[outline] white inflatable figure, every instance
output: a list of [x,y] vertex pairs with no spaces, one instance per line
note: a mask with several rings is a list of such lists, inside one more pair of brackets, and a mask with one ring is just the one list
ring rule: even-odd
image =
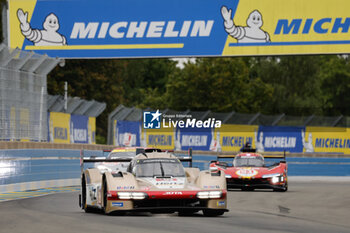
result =
[[303,130],[301,133],[303,146],[305,150],[305,152],[314,152],[314,148],[312,144],[312,133],[309,133],[308,137],[308,141],[305,140],[305,133]]
[[174,131],[177,133],[174,134],[176,135],[175,138],[174,142],[175,146],[175,151],[180,151],[181,149],[180,134],[180,130],[179,130],[176,132],[176,128]]
[[211,132],[211,141],[209,149],[211,151],[217,151],[217,141],[215,140],[214,133],[214,129],[212,129]]
[[255,146],[257,150],[257,152],[264,152],[263,137],[263,132],[260,132],[259,138],[259,142],[257,138],[257,133],[255,130],[254,134],[255,138]]
[[217,148],[217,152],[221,152],[220,136],[220,132],[218,130],[216,133]]
[[218,130],[214,135],[214,130],[213,128],[211,133],[212,137],[209,149],[212,151],[219,152],[221,152],[220,137],[220,133]]
[[34,43],[35,46],[59,46],[66,45],[66,38],[62,35],[57,32],[59,28],[59,24],[58,19],[56,15],[52,13],[47,16],[43,24],[43,30],[36,29],[32,29],[28,21],[28,12],[24,13],[22,9],[18,9],[17,16],[20,22],[20,26],[22,34],[30,41]]
[[115,146],[119,146],[119,137],[118,128],[116,127],[116,123],[114,127],[115,131],[114,140],[114,144]]
[[74,126],[72,121],[71,120],[70,127],[70,143],[75,143],[74,136]]
[[244,27],[235,25],[231,16],[232,12],[232,9],[228,10],[226,6],[221,7],[221,13],[224,20],[224,24],[226,32],[231,36],[236,39],[238,43],[261,43],[270,42],[270,38],[269,33],[261,29],[263,22],[261,13],[257,10],[252,11],[249,15],[247,19],[247,26]]

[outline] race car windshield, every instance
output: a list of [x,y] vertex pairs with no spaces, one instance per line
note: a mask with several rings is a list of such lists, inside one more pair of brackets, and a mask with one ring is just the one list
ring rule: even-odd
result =
[[254,156],[250,157],[244,156],[246,157],[239,156],[234,159],[234,164],[233,162],[234,167],[262,167],[264,165],[264,161],[262,157],[258,156]]
[[109,159],[122,158],[128,158],[136,156],[136,152],[134,151],[126,151],[124,152],[111,152],[108,156]]
[[185,177],[185,174],[184,169],[182,165],[178,160],[174,159],[149,159],[145,160],[139,160],[135,167],[135,173],[136,177]]

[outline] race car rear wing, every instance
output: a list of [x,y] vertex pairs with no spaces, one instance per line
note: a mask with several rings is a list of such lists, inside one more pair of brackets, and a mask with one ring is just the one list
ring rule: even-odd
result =
[[[166,151],[156,148],[143,148],[139,147],[141,148],[136,148],[136,152],[135,150],[136,154],[135,152],[136,155],[142,153],[158,152],[164,152]],[[113,151],[113,150],[110,149],[106,150],[107,149],[103,150],[103,153],[109,153]]]
[[[107,162],[129,162],[133,159],[131,158],[122,158],[108,159],[105,157],[98,157],[94,156],[88,157],[84,157],[84,150],[81,150],[80,153],[80,163],[81,173],[85,172],[84,171],[84,163],[90,163]],[[103,150],[103,152],[111,152],[108,150]]]
[[[265,153],[258,153],[261,154],[264,158],[271,159],[269,158],[274,159],[279,159],[277,158],[284,159],[280,162],[284,162],[286,159],[286,151],[284,151],[283,154],[277,153],[269,153],[271,154]],[[217,155],[218,159],[221,158],[235,158],[236,155]]]
[[[94,156],[88,157],[84,157],[84,150],[81,150],[80,155],[80,164],[81,172],[85,171],[84,170],[84,163],[91,163],[106,162],[104,163],[113,162],[129,162],[133,159],[131,158],[120,158],[108,159],[105,157],[98,157]],[[192,149],[189,149],[188,154],[188,156],[176,157],[182,162],[189,162],[189,167],[192,167]],[[170,152],[168,151],[163,151],[159,149],[149,148],[151,149],[145,149],[140,152],[142,153],[161,152]],[[111,151],[105,150],[102,151],[105,152],[109,152]]]

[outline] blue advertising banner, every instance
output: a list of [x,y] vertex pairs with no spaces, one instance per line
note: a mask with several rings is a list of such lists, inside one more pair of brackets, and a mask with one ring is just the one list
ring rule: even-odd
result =
[[125,121],[117,121],[116,124],[114,139],[114,145],[119,146],[140,146],[140,140],[141,122]]
[[290,0],[286,1],[276,0],[162,0],[102,0],[96,1],[90,0],[8,0],[8,39],[10,47],[48,55],[52,57],[73,58],[123,58],[146,57],[183,57],[274,55],[297,54],[350,54],[350,41],[348,37],[350,26],[348,10],[350,6],[349,0],[333,0],[331,5],[329,0]]
[[258,133],[255,132],[255,145],[258,152],[265,152],[274,151],[283,152],[284,150],[289,152],[302,153],[303,151],[302,132],[305,132],[305,127],[295,127],[273,126],[259,126]]
[[188,127],[186,128],[177,128],[176,131],[175,140],[174,145],[175,143],[175,150],[187,150],[191,148],[194,150],[198,150],[207,151],[209,150],[212,143],[213,137],[213,129],[209,128],[197,128]]
[[218,1],[186,0],[153,0],[149,1],[133,0],[124,1],[118,0],[101,0],[97,2],[90,0],[10,0],[10,47],[18,47],[24,50],[33,50],[37,53],[42,53],[53,57],[74,58],[148,57],[185,56],[206,56],[221,55],[225,45],[227,34],[223,26],[223,18],[221,12],[221,6],[226,5],[235,12],[239,0],[222,0]]
[[88,133],[88,129],[89,127],[88,122],[89,118],[87,116],[79,115],[71,115],[70,120],[70,143],[89,143]]

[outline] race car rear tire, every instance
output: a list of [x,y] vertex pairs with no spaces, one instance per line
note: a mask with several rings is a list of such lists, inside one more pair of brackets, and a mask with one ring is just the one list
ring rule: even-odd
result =
[[208,209],[210,210],[203,210],[203,215],[207,217],[214,217],[218,216],[223,215],[225,211],[221,210],[212,210]]

